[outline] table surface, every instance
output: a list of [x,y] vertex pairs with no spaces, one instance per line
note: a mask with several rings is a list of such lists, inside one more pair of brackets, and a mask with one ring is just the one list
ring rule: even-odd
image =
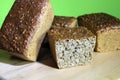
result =
[[62,69],[58,69],[50,53],[48,52],[44,52],[44,55],[41,55],[44,57],[38,57],[38,61],[36,62],[32,62],[24,61],[15,57],[12,56],[3,51],[0,51],[0,80],[34,80],[120,80],[120,51],[115,51],[104,53],[94,53],[93,60],[93,62],[89,65],[83,66],[79,66],[70,68]]

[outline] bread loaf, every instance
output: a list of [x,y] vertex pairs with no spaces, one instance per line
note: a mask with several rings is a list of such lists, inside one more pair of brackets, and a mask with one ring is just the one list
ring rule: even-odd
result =
[[95,50],[99,52],[104,52],[116,50],[120,49],[120,20],[117,18],[108,14],[104,13],[95,13],[93,14],[88,14],[81,16],[78,17],[78,22],[80,26],[85,26],[94,33],[97,37],[96,47]]
[[15,2],[8,15],[5,20],[1,30],[0,31],[0,43],[2,47],[2,49],[7,51],[13,55],[14,55],[23,59],[31,61],[36,61],[37,56],[42,42],[46,33],[49,29],[51,26],[53,19],[54,15],[53,14],[53,10],[52,8],[49,0],[15,0]]
[[72,28],[77,26],[77,19],[75,17],[61,16],[55,16],[52,24],[52,28],[62,27],[67,28]]
[[51,51],[55,60],[57,64],[58,68],[66,68],[74,66],[83,65],[90,63],[92,58],[92,53],[94,49],[96,40],[95,34],[94,36],[90,31],[83,27],[80,28],[61,28],[53,29],[48,32],[49,41],[51,49]]

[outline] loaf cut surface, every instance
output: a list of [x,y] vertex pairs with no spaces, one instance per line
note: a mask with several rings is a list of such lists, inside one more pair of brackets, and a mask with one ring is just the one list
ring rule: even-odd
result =
[[93,33],[91,32],[85,28],[81,27],[83,28],[65,28],[53,29],[48,32],[49,41],[51,49],[51,51],[56,62],[58,66],[58,68],[66,68],[74,66],[83,65],[90,63],[92,58],[92,53],[94,49],[95,45],[96,39],[95,35],[91,34]]
[[0,43],[3,50],[7,51],[13,55],[17,56],[23,59],[32,61],[36,61],[37,56],[42,42],[46,33],[49,29],[51,26],[53,20],[54,14],[53,16],[53,11],[49,0],[15,0],[15,2],[8,15],[5,20],[1,30],[0,31]]
[[120,20],[117,18],[108,14],[104,13],[95,13],[93,14],[89,14],[83,15],[78,17],[78,24],[81,26],[85,26],[94,33],[97,37],[96,47],[95,50],[99,52],[104,52],[116,50],[120,49]]

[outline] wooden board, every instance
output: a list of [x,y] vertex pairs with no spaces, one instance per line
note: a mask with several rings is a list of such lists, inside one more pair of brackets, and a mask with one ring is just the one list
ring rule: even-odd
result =
[[2,51],[0,51],[0,78],[2,78],[4,80],[120,80],[120,51],[116,51],[105,53],[94,53],[94,61],[90,65],[84,66],[80,66],[69,68],[63,69],[59,69],[57,68],[55,63],[52,57],[49,53],[43,53],[45,54],[43,58],[38,58],[38,61],[36,62],[30,62],[24,61],[14,57],[12,57],[9,55]]

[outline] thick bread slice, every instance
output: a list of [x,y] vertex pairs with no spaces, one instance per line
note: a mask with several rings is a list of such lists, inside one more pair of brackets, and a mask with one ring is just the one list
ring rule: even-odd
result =
[[36,61],[37,56],[42,42],[46,33],[49,29],[50,28],[54,17],[53,10],[49,1],[50,0],[16,0],[11,10],[6,18],[5,22],[4,23],[0,32],[0,43],[2,47],[2,49],[7,51],[12,54],[26,60],[35,61]]

